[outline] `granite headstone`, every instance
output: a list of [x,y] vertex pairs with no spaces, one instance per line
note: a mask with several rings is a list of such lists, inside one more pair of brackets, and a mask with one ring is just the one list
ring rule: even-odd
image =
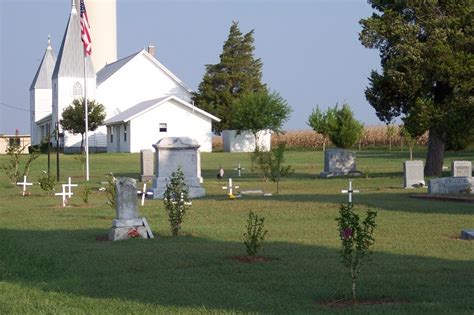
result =
[[406,161],[403,163],[404,177],[404,188],[411,188],[425,186],[423,161],[419,160],[414,160],[410,161]]
[[325,177],[345,175],[356,171],[356,155],[354,151],[350,151],[342,149],[331,149],[325,151],[324,170],[320,175],[321,177]]
[[140,151],[140,158],[141,174],[141,178],[140,178],[142,182],[144,181],[153,180],[154,176],[153,159],[154,159],[152,150],[148,149],[145,149]]
[[131,178],[123,177],[117,179],[115,182],[116,196],[115,200],[116,210],[116,217],[112,222],[112,228],[109,232],[108,239],[114,241],[128,239],[131,237],[130,231],[136,231],[140,238],[152,238],[153,236],[148,233],[146,225],[143,218],[139,218],[139,215],[137,205],[137,189],[136,180]]
[[437,178],[429,180],[428,189],[429,194],[456,194],[470,191],[472,194],[473,183],[473,179],[469,177],[445,177],[441,178]]
[[201,174],[201,166],[199,149],[200,145],[196,141],[186,137],[167,137],[162,139],[157,143],[153,145],[156,150],[155,156],[156,166],[155,177],[153,181],[153,199],[162,198],[171,174],[181,168],[184,174],[186,186],[188,186],[190,198],[196,198],[205,196],[205,189],[200,185],[203,181]]
[[472,162],[468,161],[452,161],[451,166],[451,172],[452,177],[472,177]]

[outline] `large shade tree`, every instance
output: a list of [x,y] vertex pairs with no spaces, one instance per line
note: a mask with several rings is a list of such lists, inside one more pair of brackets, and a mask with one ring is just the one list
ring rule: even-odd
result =
[[399,117],[403,120],[405,127],[412,136],[416,137],[428,131],[429,135],[428,150],[425,169],[425,176],[441,175],[445,149],[459,150],[466,147],[474,139],[474,30],[473,26],[474,16],[474,0],[427,0],[423,1],[411,0],[402,1],[394,0],[368,0],[375,11],[371,17],[360,21],[362,28],[359,38],[365,47],[379,49],[381,60],[381,71],[371,71],[369,87],[365,91],[367,100],[375,109],[378,116],[382,121],[390,122]]
[[[85,102],[83,98],[74,100],[72,104],[65,108],[62,114],[62,118],[60,121],[62,128],[74,134],[81,134],[81,153],[83,150],[84,135],[86,130],[85,125]],[[105,111],[105,107],[97,102],[88,100],[88,131],[94,131],[102,124],[106,116]]]
[[206,71],[196,93],[193,94],[193,100],[197,106],[220,118],[221,122],[213,124],[213,130],[218,133],[227,129],[233,129],[231,123],[231,117],[233,113],[233,102],[238,99],[243,95],[255,92],[266,91],[266,86],[261,83],[262,73],[262,63],[260,59],[255,59],[253,54],[254,50],[254,43],[253,30],[243,35],[238,26],[238,22],[234,21],[231,26],[228,37],[224,44],[219,63],[206,65]]

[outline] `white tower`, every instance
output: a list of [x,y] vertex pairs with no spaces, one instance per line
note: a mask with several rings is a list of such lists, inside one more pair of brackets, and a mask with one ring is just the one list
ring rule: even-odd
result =
[[[117,61],[117,37],[116,6],[116,0],[84,0],[90,26],[90,34],[92,42],[92,52],[91,57],[93,65],[96,71],[100,71],[105,65]],[[76,6],[79,11],[80,5],[79,7],[80,0],[76,0]]]
[[52,83],[51,79],[54,67],[56,62],[56,58],[51,46],[51,41],[49,36],[47,47],[38,69],[30,87],[30,125],[31,143],[34,145],[39,144],[44,137],[48,137],[51,132],[51,125],[47,123],[42,128],[36,124],[51,114],[52,110]]

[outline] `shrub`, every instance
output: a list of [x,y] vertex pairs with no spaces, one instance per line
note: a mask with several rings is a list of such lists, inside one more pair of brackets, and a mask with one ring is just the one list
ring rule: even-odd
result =
[[55,180],[54,177],[49,177],[47,176],[47,172],[43,170],[42,172],[42,176],[38,179],[39,184],[42,190],[46,191],[48,194],[49,197],[51,191],[54,191],[55,184]]
[[115,185],[116,179],[113,175],[113,173],[108,173],[110,174],[106,175],[107,183],[105,190],[107,197],[107,203],[111,208],[115,209],[116,207],[116,189]]
[[189,199],[188,188],[185,182],[184,174],[181,168],[179,167],[176,172],[171,173],[170,183],[168,183],[164,194],[164,203],[165,209],[168,215],[172,235],[177,237],[187,210],[191,204]]
[[20,144],[19,137],[12,140],[19,140],[17,141],[10,141],[11,139],[5,139],[7,142],[7,146],[6,153],[9,157],[9,163],[1,166],[4,169],[7,176],[10,180],[13,185],[20,180],[24,176],[28,176],[30,169],[32,163],[38,158],[40,154],[38,150],[33,150],[31,154],[29,154],[28,158],[24,165],[22,174],[20,171],[20,165],[22,154],[26,147],[27,146],[21,146]]
[[260,248],[262,247],[265,236],[268,231],[264,229],[264,218],[260,218],[252,211],[250,211],[248,216],[246,228],[247,232],[243,234],[244,238],[244,242],[248,256],[255,256]]
[[343,264],[350,269],[350,272],[352,284],[352,299],[354,304],[356,301],[356,282],[361,270],[363,260],[369,256],[370,252],[370,247],[374,244],[375,240],[373,236],[373,233],[376,227],[375,220],[377,212],[369,210],[367,210],[366,217],[361,223],[360,221],[360,217],[354,212],[352,203],[340,204],[339,217],[335,219],[338,223],[338,232],[342,243],[341,254]]
[[92,194],[92,189],[89,183],[85,182],[83,185],[82,196],[82,200],[83,200],[85,204],[89,204],[89,199],[91,192]]

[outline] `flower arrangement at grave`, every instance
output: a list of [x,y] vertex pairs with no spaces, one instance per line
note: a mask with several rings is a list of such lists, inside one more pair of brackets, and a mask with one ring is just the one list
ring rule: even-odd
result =
[[350,272],[352,287],[352,299],[353,303],[356,303],[356,284],[363,262],[370,254],[370,247],[374,244],[375,240],[373,234],[376,227],[375,219],[377,215],[377,211],[367,210],[365,219],[362,221],[358,214],[354,211],[352,202],[340,205],[339,216],[336,220],[338,223],[338,232],[342,245],[340,255],[341,253],[342,262],[345,267],[349,268]]
[[135,228],[130,228],[127,234],[130,238],[139,238],[141,237],[139,233],[137,228],[133,227]]
[[184,174],[180,166],[175,172],[172,172],[169,182],[166,187],[164,194],[164,203],[165,209],[168,215],[172,236],[178,236],[183,221],[187,210],[191,205],[191,201],[190,203],[188,188],[185,182]]

